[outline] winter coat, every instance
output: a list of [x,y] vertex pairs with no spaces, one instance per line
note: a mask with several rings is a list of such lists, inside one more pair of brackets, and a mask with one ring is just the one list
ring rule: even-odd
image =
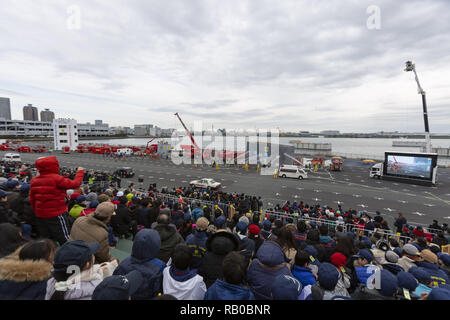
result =
[[415,261],[411,259],[406,256],[404,256],[400,258],[397,263],[399,265],[403,268],[405,272],[408,272],[411,267],[413,267],[417,266],[417,265]]
[[9,208],[18,214],[18,218],[26,223],[31,224],[35,224],[35,216],[30,204],[29,199],[29,197],[27,193],[19,193],[19,195],[10,202]]
[[217,231],[208,238],[206,242],[206,247],[207,251],[203,259],[202,264],[198,272],[204,279],[205,283],[208,289],[217,279],[223,279],[222,270],[222,263],[225,257],[229,252],[233,251],[237,251],[239,247],[239,241],[234,234],[224,231]]
[[134,300],[144,300],[153,298],[162,292],[163,272],[165,265],[161,260],[157,259],[158,254],[160,250],[161,242],[158,233],[150,229],[144,229],[137,233],[133,245],[131,255],[121,262],[114,272],[114,275],[125,275],[134,270],[136,270],[140,272],[145,280],[141,285],[137,292],[131,297]]
[[307,233],[293,232],[293,239],[297,249],[305,242],[306,242],[307,237],[306,234]]
[[311,299],[314,300],[330,300],[334,297],[336,296],[340,296],[351,297],[346,289],[339,285],[338,286],[339,282],[333,290],[326,290],[320,286],[319,282],[311,286]]
[[407,220],[402,216],[400,217],[398,217],[395,221],[394,226],[397,227],[397,231],[395,232],[400,233],[402,232],[403,225],[407,223]]
[[254,241],[243,235],[239,234],[235,234],[235,235],[239,240],[239,250],[241,254],[245,257],[246,265],[248,266],[250,262],[250,260],[254,254],[255,249],[255,245]]
[[317,282],[315,277],[310,268],[298,267],[300,266],[294,265],[291,272],[294,277],[298,280],[299,280],[303,287],[307,286],[308,285],[312,285],[316,283]]
[[74,180],[67,179],[59,175],[59,164],[57,159],[55,156],[51,156],[36,160],[35,164],[40,174],[32,179],[30,183],[30,191],[29,195],[30,199],[30,203],[36,216],[40,218],[52,218],[60,215],[68,211],[66,201],[67,195],[66,190],[71,189],[76,189],[81,185],[84,173],[83,169],[77,172]]
[[20,260],[18,255],[22,247],[14,253],[0,260],[0,300],[44,300],[46,291],[47,280],[51,277],[51,271],[53,267],[51,263],[43,259],[35,261],[31,260]]
[[99,264],[95,264],[88,270],[83,271],[79,274],[74,274],[68,278],[65,282],[58,282],[53,277],[48,280],[46,289],[45,300],[50,300],[55,291],[55,285],[59,285],[63,286],[67,288],[64,298],[64,300],[91,300],[92,295],[96,287],[102,282],[105,277],[101,268]]
[[140,207],[136,212],[136,220],[138,225],[144,226],[144,228],[151,228],[150,217],[150,208],[144,207]]
[[113,229],[115,234],[119,235],[123,235],[129,232],[130,231],[131,221],[131,217],[129,209],[123,204],[119,204],[117,207],[115,215],[111,216],[111,225]]
[[266,241],[259,249],[256,254],[256,258],[252,260],[247,275],[247,281],[254,295],[256,300],[271,300],[271,290],[273,282],[278,275],[287,275],[292,276],[286,256],[280,246],[276,243],[272,241]]
[[354,300],[398,300],[394,297],[388,297],[381,294],[378,290],[374,289],[370,289],[368,288],[364,285],[360,285],[350,297]]
[[377,268],[376,266],[372,265],[369,264],[362,267],[355,267],[356,274],[358,279],[359,283],[366,285],[367,281],[375,272]]
[[167,263],[171,257],[173,253],[174,248],[180,243],[184,243],[184,239],[182,237],[177,231],[173,225],[169,225],[157,224],[153,229],[158,232],[160,237],[161,243],[161,247],[157,256],[161,260],[165,263]]
[[404,271],[403,266],[402,268],[399,264],[391,263],[384,263],[386,264],[382,264],[383,269],[385,269],[389,271],[395,275],[397,275],[399,272]]
[[164,294],[168,294],[173,296],[179,300],[203,300],[205,293],[207,289],[202,277],[197,274],[196,270],[190,270],[182,272],[178,271],[173,267],[166,267],[163,272],[163,290]]
[[213,284],[207,291],[204,300],[255,300],[254,296],[250,289],[244,286],[231,284],[219,279],[217,279]]
[[86,208],[78,204],[76,204],[70,209],[69,214],[75,219],[77,219],[81,214],[84,210]]
[[95,242],[99,243],[100,247],[98,251],[95,255],[95,259],[96,263],[100,263],[107,262],[112,260],[109,250],[108,233],[108,226],[103,222],[99,220],[92,215],[89,216],[79,217],[74,223],[72,227],[70,235],[69,240],[81,240],[90,243]]
[[0,223],[10,223],[15,225],[19,225],[20,221],[18,213],[12,210],[7,208],[7,203],[5,202],[0,202]]
[[446,273],[441,269],[440,269],[438,264],[433,264],[426,261],[419,261],[421,262],[416,262],[416,265],[425,269],[430,275],[434,286],[440,286],[444,285],[449,284],[449,279]]
[[193,253],[193,257],[191,261],[190,268],[193,269],[197,269],[202,265],[203,258],[206,253],[206,243],[208,236],[205,231],[199,231],[194,229],[192,233],[187,236],[186,240],[186,244],[192,249]]

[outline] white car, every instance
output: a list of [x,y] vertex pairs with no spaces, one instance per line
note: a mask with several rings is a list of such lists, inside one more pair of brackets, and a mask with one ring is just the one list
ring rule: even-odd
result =
[[6,153],[3,158],[2,161],[20,162],[21,162],[21,159],[20,154],[16,153]]
[[206,178],[205,178],[198,180],[194,180],[190,182],[190,184],[192,187],[205,188],[209,187],[215,189],[219,188],[221,185],[221,183],[217,182],[212,179]]

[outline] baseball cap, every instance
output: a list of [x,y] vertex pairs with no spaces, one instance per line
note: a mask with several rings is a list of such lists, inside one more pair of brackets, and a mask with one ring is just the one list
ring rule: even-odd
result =
[[99,248],[99,244],[96,242],[91,243],[87,243],[81,240],[76,240],[72,241],[69,241],[64,244],[56,251],[54,259],[54,271],[65,271],[67,267],[73,265],[83,267],[86,263],[90,261],[92,255],[98,252]]
[[265,220],[263,223],[263,228],[266,230],[270,230],[272,226],[272,222],[271,224],[270,220]]
[[85,201],[86,201],[86,197],[83,195],[79,195],[76,199],[77,203],[81,203]]
[[30,184],[28,183],[23,183],[19,189],[21,191],[25,192],[30,190]]
[[273,282],[271,293],[274,300],[297,300],[302,290],[302,284],[295,278],[291,276],[281,274],[276,277]]
[[114,204],[108,201],[109,202],[103,202],[101,203],[97,206],[95,211],[94,214],[101,217],[108,217],[114,215],[115,215],[115,209]]
[[412,267],[407,271],[410,273],[419,281],[424,283],[428,283],[431,282],[431,276],[429,272],[423,268],[421,267]]
[[140,272],[136,270],[134,270],[125,275],[113,275],[106,278],[96,287],[94,291],[92,296],[92,300],[129,300],[130,296],[134,295],[140,287],[144,280]]
[[402,288],[409,290],[410,292],[414,292],[418,285],[419,284],[415,277],[410,273],[404,271],[400,271],[397,275],[398,285],[401,289]]
[[105,202],[110,200],[109,196],[105,194],[102,194],[97,197],[97,201],[100,203]]
[[260,234],[260,228],[256,225],[253,224],[249,226],[249,232],[254,235],[256,235]]
[[445,264],[443,265],[450,266],[450,255],[445,253],[440,252],[440,253],[437,254],[439,259]]
[[2,198],[12,193],[13,192],[6,192],[2,190],[0,190],[0,198]]
[[383,295],[389,297],[393,296],[397,291],[398,289],[398,280],[396,276],[394,275],[389,271],[384,269],[379,269],[380,275],[380,281],[381,289],[378,291]]
[[200,217],[196,222],[196,229],[200,231],[202,231],[206,230],[209,224],[209,223],[208,219],[204,217]]
[[247,224],[243,221],[239,221],[236,226],[236,230],[238,231],[245,232],[247,229]]
[[89,208],[96,208],[99,204],[100,203],[96,200],[92,200],[89,204]]
[[436,254],[435,254],[431,251],[428,249],[424,249],[426,250],[422,250],[419,255],[427,262],[434,264],[438,263],[438,258]]
[[14,188],[20,184],[19,181],[11,179],[11,180],[6,181],[6,187],[10,188]]
[[363,249],[358,252],[357,257],[364,259],[366,259],[369,263],[373,261],[374,259],[374,257],[372,253],[365,249]]
[[419,256],[419,251],[414,245],[410,244],[405,244],[403,247],[403,252],[408,255],[415,256]]
[[226,222],[226,218],[223,216],[219,216],[215,221],[215,225],[217,228],[221,228],[225,223]]

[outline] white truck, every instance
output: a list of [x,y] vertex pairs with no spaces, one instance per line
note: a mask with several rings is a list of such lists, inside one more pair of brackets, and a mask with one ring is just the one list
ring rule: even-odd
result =
[[369,175],[370,178],[376,178],[381,179],[381,178],[383,175],[383,167],[384,163],[378,163],[374,165],[371,168]]

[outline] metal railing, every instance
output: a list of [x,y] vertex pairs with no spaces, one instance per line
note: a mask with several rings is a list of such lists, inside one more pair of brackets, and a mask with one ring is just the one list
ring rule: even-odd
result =
[[377,233],[383,238],[387,239],[393,237],[397,239],[400,238],[408,240],[412,239],[411,237],[400,235],[400,236],[393,232],[382,229],[369,230],[362,227],[358,225],[354,224],[345,223],[340,221],[328,220],[311,217],[307,217],[303,215],[299,214],[297,215],[289,213],[273,211],[274,210],[266,210],[265,213],[275,217],[280,218],[284,223],[287,219],[291,219],[293,223],[297,224],[301,220],[309,223],[314,222],[317,226],[326,225],[330,229],[335,229],[338,225],[342,226],[344,232],[353,232],[357,234],[361,232],[365,235],[370,236]]

